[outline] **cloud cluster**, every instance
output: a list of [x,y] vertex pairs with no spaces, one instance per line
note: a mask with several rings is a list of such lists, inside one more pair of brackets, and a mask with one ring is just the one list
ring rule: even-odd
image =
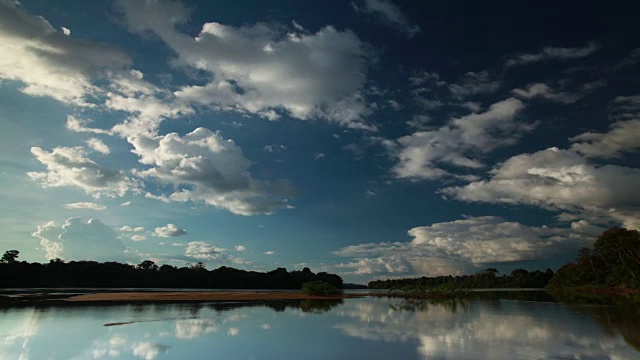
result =
[[66,186],[77,187],[93,197],[107,196],[111,197],[122,196],[129,191],[138,192],[141,186],[139,182],[129,177],[123,172],[104,168],[87,157],[86,150],[81,147],[56,147],[50,152],[37,147],[32,147],[31,151],[38,161],[47,167],[47,172],[28,172],[29,177],[41,183],[43,187],[61,187]]
[[336,251],[335,255],[353,258],[352,262],[340,264],[341,268],[352,269],[351,274],[366,275],[440,275],[457,274],[473,272],[487,264],[502,262],[511,262],[549,258],[559,254],[575,251],[579,247],[589,244],[603,229],[592,225],[585,221],[575,222],[572,228],[560,228],[528,226],[517,222],[509,222],[499,217],[485,216],[483,217],[469,217],[459,220],[412,228],[407,232],[413,239],[409,242],[392,242],[368,243],[348,246]]
[[45,258],[50,259],[59,258],[67,260],[84,260],[89,259],[99,261],[112,261],[116,260],[120,261],[130,259],[125,252],[125,246],[117,239],[117,235],[114,230],[107,226],[97,219],[92,219],[86,220],[80,217],[73,217],[68,219],[59,227],[53,220],[38,226],[36,231],[31,234],[40,240],[40,245],[45,252]]
[[370,111],[362,93],[366,78],[366,59],[372,56],[368,47],[351,31],[339,31],[329,25],[314,33],[309,33],[300,26],[289,29],[276,25],[265,23],[235,27],[213,22],[205,23],[195,38],[179,31],[176,25],[187,21],[189,12],[183,5],[174,1],[137,2],[118,1],[124,21],[132,32],[141,33],[150,32],[155,34],[177,54],[179,64],[208,73],[212,79],[204,85],[186,85],[174,93],[180,101],[208,106],[216,109],[237,111],[256,115],[273,120],[285,114],[298,119],[323,118],[354,128],[373,129],[363,122],[363,117]]
[[361,4],[354,1],[350,2],[355,12],[368,14],[376,16],[382,19],[387,24],[398,31],[403,33],[410,37],[412,37],[420,32],[421,30],[419,26],[412,24],[408,17],[399,7],[389,0],[364,0]]
[[509,67],[547,61],[558,60],[565,60],[576,59],[586,57],[594,53],[600,49],[600,45],[591,41],[584,47],[578,48],[546,47],[542,48],[539,52],[533,53],[527,53],[516,56],[509,59],[505,62],[505,66]]
[[640,181],[640,169],[611,165],[596,166],[574,151],[551,148],[531,154],[521,154],[510,158],[490,171],[491,178],[484,180],[475,181],[463,186],[444,188],[442,193],[461,201],[533,205],[549,209],[575,212],[598,217],[604,216],[623,222],[626,227],[638,228],[640,196],[635,189]]
[[225,251],[227,249],[220,248],[202,241],[196,241],[192,242],[189,242],[185,250],[185,256],[199,260],[209,261],[214,260],[224,260],[229,259],[229,255]]
[[147,169],[134,171],[136,175],[145,179],[152,179],[160,183],[173,186],[176,190],[166,199],[170,201],[198,201],[242,215],[268,214],[277,209],[289,207],[287,199],[295,195],[289,184],[283,181],[269,182],[253,178],[249,170],[251,162],[245,158],[240,148],[231,140],[225,139],[219,134],[203,128],[199,128],[182,137],[175,133],[153,137],[133,137],[127,139],[134,147],[133,152],[140,156],[140,163],[151,166]]
[[575,136],[569,140],[573,142],[571,149],[587,157],[594,158],[612,158],[619,157],[623,154],[628,152],[640,150],[640,112],[640,96],[621,96],[614,99],[611,104],[612,120],[615,120],[610,126],[610,130],[606,133],[598,133],[588,132]]
[[436,129],[419,131],[392,141],[383,142],[398,161],[392,170],[396,177],[401,178],[434,180],[455,174],[454,169],[477,169],[484,166],[481,157],[499,147],[512,144],[524,133],[532,129],[533,125],[515,121],[517,115],[526,106],[519,99],[509,98],[492,104],[487,111],[479,113],[473,113],[457,118],[451,119],[447,124]]
[[120,49],[107,45],[78,40],[71,36],[69,31],[58,31],[44,18],[30,14],[14,1],[0,1],[0,54],[0,79],[15,80],[25,84],[21,91],[32,96],[47,96],[66,103],[81,106],[91,106],[86,100],[86,95],[99,93],[100,89],[93,84],[92,78],[103,76],[106,70],[118,70],[129,66],[131,61],[129,56]]
[[187,234],[187,230],[179,228],[175,225],[170,223],[165,226],[155,228],[154,233],[156,236],[161,237],[173,237],[185,235]]

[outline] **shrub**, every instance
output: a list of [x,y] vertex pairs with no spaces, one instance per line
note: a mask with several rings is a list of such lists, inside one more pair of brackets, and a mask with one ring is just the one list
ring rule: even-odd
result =
[[303,293],[309,295],[332,295],[341,294],[342,290],[337,288],[333,285],[322,281],[313,281],[309,282],[303,283],[302,290]]

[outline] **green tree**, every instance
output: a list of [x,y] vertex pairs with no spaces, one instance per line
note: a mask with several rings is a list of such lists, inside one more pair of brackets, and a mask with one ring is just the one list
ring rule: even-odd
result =
[[158,266],[153,261],[149,260],[146,260],[137,265],[137,268],[141,270],[155,271],[158,270]]
[[9,250],[4,253],[4,254],[0,260],[0,262],[5,263],[14,263],[16,262],[19,255],[19,251],[17,250]]

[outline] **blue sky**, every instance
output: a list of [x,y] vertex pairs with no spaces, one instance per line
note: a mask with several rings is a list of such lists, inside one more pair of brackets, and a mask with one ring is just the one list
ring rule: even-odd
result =
[[22,260],[43,262],[51,258],[113,260],[137,263],[145,259],[180,266],[201,261],[213,268],[223,265],[247,269],[301,268],[338,273],[348,281],[363,282],[377,278],[470,273],[492,266],[506,273],[516,268],[555,268],[573,258],[578,248],[591,245],[595,236],[609,226],[640,227],[639,161],[640,107],[638,68],[640,49],[633,10],[602,3],[578,8],[539,4],[454,4],[377,0],[310,2],[277,1],[269,2],[82,1],[60,2],[0,0],[0,186],[0,244],[7,249],[18,249]]

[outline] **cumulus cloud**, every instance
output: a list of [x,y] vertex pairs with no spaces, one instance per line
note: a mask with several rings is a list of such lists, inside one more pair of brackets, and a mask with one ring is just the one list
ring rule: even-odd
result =
[[92,84],[92,78],[104,75],[105,70],[118,70],[128,67],[131,61],[128,55],[120,49],[106,45],[93,43],[73,38],[69,30],[64,28],[59,32],[44,18],[29,13],[16,3],[3,0],[0,4],[0,51],[0,79],[15,80],[25,84],[20,91],[33,96],[48,96],[65,103],[81,106],[91,106],[86,100],[86,95],[100,93],[99,88]]
[[337,256],[353,258],[351,262],[340,264],[340,268],[351,269],[351,274],[362,275],[443,275],[469,273],[476,271],[487,264],[502,262],[511,262],[549,258],[559,254],[575,252],[579,247],[588,245],[603,229],[592,225],[585,221],[578,222],[570,228],[560,228],[528,226],[517,222],[510,222],[494,216],[470,217],[459,220],[412,228],[407,232],[413,239],[409,242],[391,242],[369,243],[347,246],[333,253]]
[[92,138],[88,140],[87,139],[86,143],[90,148],[96,151],[106,155],[110,153],[110,151],[109,147],[100,140],[96,138]]
[[64,205],[65,208],[70,209],[87,209],[100,211],[106,209],[106,206],[99,204],[98,204],[91,202],[78,202],[74,203],[68,203]]
[[155,228],[154,234],[157,236],[162,237],[173,237],[185,235],[187,234],[187,230],[179,228],[175,225],[170,223],[165,226]]
[[183,87],[174,93],[180,102],[209,106],[215,109],[236,111],[252,114],[273,120],[284,114],[300,119],[323,118],[352,128],[373,129],[371,125],[365,124],[363,119],[370,111],[362,92],[366,79],[366,59],[372,56],[370,49],[351,30],[339,31],[329,25],[314,33],[309,33],[299,26],[289,29],[279,25],[261,23],[236,27],[213,22],[205,23],[195,37],[179,31],[175,26],[188,20],[189,12],[182,4],[172,1],[138,2],[118,1],[124,21],[132,32],[139,33],[150,32],[155,34],[177,54],[179,64],[195,69],[208,72],[211,76],[211,81],[204,85],[191,85]]
[[623,153],[640,150],[640,124],[640,96],[622,96],[614,99],[611,104],[612,112],[611,117],[614,121],[610,126],[610,130],[606,133],[602,133],[586,132],[571,138],[571,149],[588,157],[597,158],[611,158],[620,157]]
[[391,153],[399,162],[391,169],[397,178],[422,179],[436,179],[453,174],[442,166],[466,169],[477,169],[484,166],[479,157],[499,147],[515,143],[522,134],[532,129],[533,125],[514,121],[517,115],[525,106],[519,99],[509,98],[491,105],[487,111],[480,113],[473,113],[457,118],[452,119],[445,125],[437,129],[420,131],[400,138],[394,141],[383,141]]
[[225,253],[225,248],[220,248],[202,241],[196,241],[194,242],[189,242],[186,247],[185,252],[185,256],[196,259],[201,260],[225,260],[229,258],[229,255]]
[[419,26],[412,24],[408,17],[399,7],[389,0],[365,0],[362,2],[352,2],[351,4],[356,12],[370,14],[380,18],[391,27],[411,37],[419,33],[421,30]]
[[144,227],[132,227],[128,225],[124,225],[118,229],[119,231],[130,232],[139,232],[144,231]]
[[491,178],[484,180],[475,181],[463,186],[444,188],[441,193],[463,201],[511,204],[523,204],[539,206],[548,209],[582,213],[600,217],[603,216],[632,228],[638,228],[640,196],[636,188],[640,181],[640,169],[614,165],[598,166],[590,163],[573,150],[562,150],[554,147],[531,154],[521,154],[510,158],[490,171]]
[[478,72],[466,72],[461,78],[458,83],[453,83],[448,85],[448,89],[453,96],[459,98],[464,98],[473,95],[491,94],[498,90],[502,84],[498,81],[493,79],[492,74],[487,71],[482,71]]
[[59,227],[54,221],[52,221],[39,225],[36,231],[31,234],[40,240],[40,246],[45,252],[46,259],[61,258],[67,260],[83,260],[90,259],[98,261],[109,261],[129,259],[125,252],[125,246],[117,239],[117,235],[114,230],[107,226],[97,219],[92,219],[86,220],[80,217],[73,217],[68,219]]
[[38,147],[32,147],[31,151],[38,161],[47,167],[47,172],[28,172],[28,176],[39,183],[44,187],[77,187],[93,197],[107,196],[111,197],[122,196],[129,191],[138,192],[140,187],[139,182],[128,177],[123,172],[104,168],[88,158],[85,149],[81,147],[56,147],[50,153]]
[[146,240],[146,237],[142,235],[132,235],[130,239],[134,241],[141,241]]
[[508,67],[520,65],[524,65],[539,62],[557,60],[565,60],[576,59],[586,57],[594,53],[600,49],[600,45],[591,41],[585,47],[577,48],[545,47],[538,52],[522,54],[508,59],[505,64]]
[[237,245],[236,247],[235,245],[235,250],[239,252],[245,251],[246,249],[246,247],[242,245]]
[[199,128],[182,137],[175,133],[153,137],[136,137],[127,139],[134,147],[133,152],[140,156],[140,162],[151,167],[145,170],[139,170],[134,173],[142,178],[155,180],[163,184],[172,185],[177,190],[166,199],[170,201],[198,201],[242,215],[269,214],[278,209],[289,207],[287,199],[296,194],[288,183],[284,181],[268,182],[253,178],[249,170],[252,163],[244,157],[241,149],[231,140],[225,139],[219,134],[203,128]]

